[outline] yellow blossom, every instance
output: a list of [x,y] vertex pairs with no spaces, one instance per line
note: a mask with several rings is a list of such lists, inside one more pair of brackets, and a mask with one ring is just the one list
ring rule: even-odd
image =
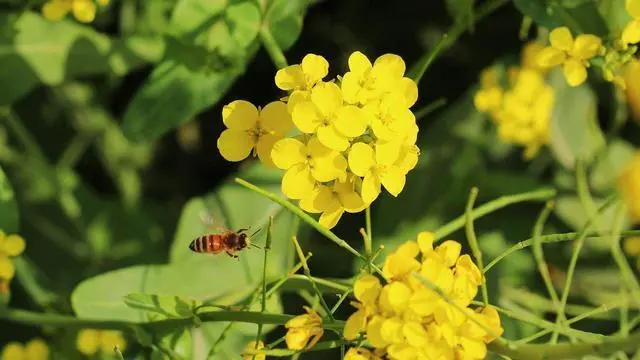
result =
[[344,181],[335,180],[332,186],[322,185],[317,186],[308,196],[301,200],[299,206],[304,210],[311,213],[322,213],[318,222],[325,227],[331,229],[337,224],[344,212],[356,213],[362,211],[366,206],[362,199],[356,190],[356,183],[361,179],[351,176]]
[[383,360],[384,352],[377,349],[372,352],[372,351],[366,348],[350,348],[345,355],[344,360]]
[[49,349],[45,341],[39,337],[32,339],[24,345],[17,342],[10,342],[5,345],[2,350],[0,360],[45,360],[49,358]]
[[549,37],[551,46],[546,47],[539,52],[537,58],[539,65],[547,68],[562,65],[565,77],[569,85],[573,87],[580,85],[587,79],[587,71],[586,69],[589,65],[588,60],[597,55],[601,49],[602,41],[598,36],[587,34],[580,34],[574,39],[570,31],[567,27],[554,28]]
[[[71,12],[78,22],[89,23],[95,19],[96,13],[96,7],[93,0],[49,0],[43,5],[42,10],[43,17],[49,20],[56,21],[61,19],[70,12]],[[99,5],[106,5],[110,2],[107,0],[98,0]]]
[[8,291],[9,285],[15,274],[15,267],[11,258],[18,256],[24,252],[26,245],[24,239],[20,236],[16,234],[7,235],[0,230],[0,293],[5,293]]
[[368,123],[365,115],[359,107],[343,104],[341,89],[335,83],[322,83],[312,89],[309,100],[299,101],[293,110],[292,117],[295,124],[302,132],[310,134],[317,133],[317,137],[322,144],[335,150],[343,151],[348,148],[350,139],[360,136],[365,132]]
[[624,79],[627,86],[626,89],[626,96],[630,109],[636,120],[640,121],[640,59],[632,58],[625,67],[623,72],[624,74]]
[[223,121],[228,129],[222,132],[217,142],[217,147],[224,158],[230,161],[240,161],[248,157],[252,152],[257,155],[262,162],[269,166],[274,166],[271,157],[271,151],[275,143],[284,138],[287,132],[292,129],[293,123],[284,103],[279,101],[271,102],[262,109],[258,109],[248,101],[236,100],[225,106],[222,111]]
[[626,9],[629,14],[633,18],[625,27],[622,34],[621,39],[624,44],[634,44],[640,42],[640,0],[626,0]]
[[629,255],[632,256],[636,256],[640,255],[640,236],[634,236],[636,237],[632,237],[626,238],[623,244],[624,251]]
[[276,166],[281,169],[286,170],[282,180],[282,192],[291,199],[302,199],[309,196],[314,190],[316,181],[321,182],[328,182],[337,179],[345,179],[346,175],[347,161],[340,153],[328,148],[321,144],[317,137],[308,137],[306,143],[296,138],[286,138],[277,142],[272,149],[271,156]]
[[324,333],[322,326],[322,320],[318,313],[312,310],[311,308],[304,306],[306,313],[307,314],[299,315],[288,321],[285,325],[287,332],[285,336],[285,341],[289,349],[299,350],[313,347],[320,339]]
[[529,42],[524,45],[521,51],[521,63],[523,68],[528,68],[544,72],[548,69],[541,67],[537,60],[538,55],[545,47],[541,42],[533,40]]
[[313,54],[309,54],[305,56],[300,64],[291,65],[279,70],[276,74],[275,79],[276,86],[283,90],[292,92],[288,98],[287,104],[288,110],[291,113],[298,102],[308,99],[312,88],[317,84],[321,82],[323,78],[327,76],[329,67],[327,60],[321,56]]
[[[250,342],[245,346],[245,352],[252,351],[261,350],[265,347],[263,342],[262,341],[258,341],[256,347],[256,342],[255,340]],[[255,355],[245,355],[241,358],[244,360],[266,360],[266,355],[263,354],[258,351]]]
[[126,350],[127,344],[120,331],[112,330],[84,329],[78,333],[76,341],[76,346],[79,352],[89,356],[99,352],[106,353],[112,353],[116,346],[122,351]]
[[637,184],[640,184],[640,152],[637,152],[631,160],[626,165],[621,173],[618,177],[617,185],[622,198],[626,205],[630,220],[634,223],[640,223],[640,186]]
[[377,138],[382,140],[389,141],[397,139],[403,139],[412,128],[416,121],[414,114],[406,107],[402,100],[402,95],[395,93],[391,93],[370,102],[362,108],[369,116],[372,131]]
[[357,143],[352,145],[348,155],[348,161],[349,167],[353,173],[363,178],[362,191],[362,198],[366,204],[370,204],[380,195],[382,185],[392,196],[398,196],[404,187],[406,180],[406,174],[401,167],[397,165],[397,160],[387,155],[394,152],[380,151],[375,152],[371,146],[364,143]]

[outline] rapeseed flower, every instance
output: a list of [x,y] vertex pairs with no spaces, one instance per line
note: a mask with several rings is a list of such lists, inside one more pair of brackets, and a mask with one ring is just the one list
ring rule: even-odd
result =
[[285,325],[287,332],[285,336],[285,341],[289,349],[299,350],[313,347],[320,339],[324,333],[322,326],[322,319],[318,313],[308,307],[304,306],[306,313],[307,314],[299,315],[288,321]]
[[4,346],[1,353],[0,360],[45,360],[49,358],[49,349],[47,343],[41,337],[32,339],[24,345],[17,342],[10,342],[5,345]]
[[638,121],[640,121],[640,59],[632,58],[629,63],[625,66],[623,74],[624,74],[624,79],[627,86],[626,89],[626,96],[631,112]]
[[297,102],[309,99],[312,88],[328,75],[329,65],[326,59],[321,56],[313,54],[308,54],[302,59],[301,64],[291,65],[277,71],[275,78],[275,82],[277,87],[282,90],[291,92],[287,99],[288,110],[291,113]]
[[258,341],[256,347],[256,342],[255,340],[248,343],[245,348],[245,352],[258,350],[258,351],[255,355],[245,355],[241,358],[244,360],[266,360],[266,355],[259,352],[260,349],[261,350],[265,348],[265,347],[264,343],[262,341]]
[[15,267],[12,258],[17,257],[25,251],[26,243],[22,237],[16,234],[7,235],[0,230],[0,293],[5,293],[9,290],[9,285],[15,274]]
[[252,153],[258,156],[263,163],[269,166],[274,166],[271,156],[271,151],[275,143],[283,138],[294,127],[284,102],[278,101],[271,102],[260,110],[248,101],[237,100],[225,105],[222,112],[224,124],[229,128],[222,132],[217,142],[217,146],[222,156],[229,161],[240,161],[245,159]]
[[[422,231],[415,240],[407,241],[385,259],[382,272],[386,281],[384,286],[376,276],[369,274],[359,277],[354,284],[354,294],[357,301],[351,304],[357,309],[346,321],[343,333],[345,339],[354,340],[363,332],[369,344],[376,349],[373,353],[369,350],[355,349],[350,356],[354,359],[374,359],[375,351],[389,359],[421,359],[433,358],[480,359],[486,357],[486,344],[492,341],[503,332],[497,312],[491,307],[472,309],[468,307],[477,293],[477,289],[484,280],[480,272],[468,255],[461,255],[461,245],[455,241],[449,240],[433,248],[434,237],[432,233]],[[429,283],[437,287],[437,291],[424,284]]]
[[629,217],[632,223],[640,223],[640,152],[637,152],[632,159],[628,162],[619,176],[617,182],[619,192],[626,206]]
[[580,85],[587,79],[587,68],[589,64],[588,60],[599,54],[602,46],[602,41],[599,37],[589,34],[580,34],[575,39],[567,27],[559,27],[552,30],[549,37],[551,45],[541,50],[537,56],[538,64],[543,67],[549,68],[554,66],[563,65],[563,72],[568,84],[573,87]]
[[[97,12],[96,5],[93,0],[49,0],[43,5],[42,10],[43,17],[49,20],[56,21],[61,19],[71,12],[78,22],[89,23],[94,20]],[[106,5],[111,1],[107,0],[97,0],[98,5]]]
[[345,355],[344,360],[384,360],[384,351],[379,349],[372,351],[366,348],[350,348]]
[[640,0],[626,0],[626,9],[629,14],[633,18],[625,27],[622,34],[621,39],[624,45],[631,44],[635,44],[640,42]]
[[390,147],[384,146],[376,151],[369,145],[365,143],[355,143],[349,152],[348,158],[349,168],[354,174],[363,178],[362,185],[362,198],[366,204],[370,204],[378,197],[381,192],[381,185],[392,195],[397,196],[403,190],[406,180],[406,173],[398,163],[399,146],[397,147],[398,151],[394,151],[392,146]]
[[362,211],[366,205],[357,191],[357,183],[361,181],[358,177],[350,176],[344,181],[337,180],[330,186],[321,184],[314,188],[311,194],[302,199],[299,204],[300,208],[310,213],[322,213],[319,219],[319,223],[328,228],[334,227],[345,212],[356,213]]
[[113,352],[115,347],[117,347],[122,351],[126,349],[127,343],[120,331],[113,330],[83,329],[78,334],[76,341],[76,346],[79,352],[85,355],[90,356],[100,352],[102,353],[109,354]]

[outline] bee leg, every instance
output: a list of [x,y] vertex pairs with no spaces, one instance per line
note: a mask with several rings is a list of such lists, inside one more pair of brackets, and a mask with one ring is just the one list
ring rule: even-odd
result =
[[239,259],[239,256],[231,253],[229,251],[225,252],[231,257],[237,259]]

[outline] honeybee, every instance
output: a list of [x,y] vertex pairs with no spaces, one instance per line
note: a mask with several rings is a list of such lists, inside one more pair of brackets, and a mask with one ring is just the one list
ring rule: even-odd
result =
[[219,233],[210,233],[202,235],[192,240],[189,246],[190,250],[197,253],[205,253],[216,254],[226,252],[230,257],[238,259],[237,253],[249,246],[260,248],[249,240],[261,229],[259,229],[251,235],[247,235],[248,228],[244,228],[234,231],[218,227]]

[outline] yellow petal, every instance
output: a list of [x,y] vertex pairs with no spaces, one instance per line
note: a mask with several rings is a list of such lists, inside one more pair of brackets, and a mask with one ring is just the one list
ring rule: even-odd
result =
[[325,125],[317,127],[317,138],[323,145],[335,150],[339,151],[343,151],[347,149],[349,145],[349,142],[345,136],[338,132],[334,125]]
[[587,77],[587,72],[585,67],[580,61],[570,58],[565,61],[563,68],[565,78],[567,82],[570,86],[575,87],[580,85],[586,81]]
[[589,59],[597,55],[600,49],[602,44],[602,40],[598,37],[594,35],[586,34],[580,34],[576,39],[571,50],[570,54],[574,57],[581,59]]
[[386,165],[390,165],[394,163],[399,158],[401,146],[401,143],[397,141],[377,141],[375,147],[375,159],[378,164]]
[[302,199],[308,195],[314,188],[315,182],[308,167],[304,164],[296,164],[287,170],[282,179],[282,192],[291,199]]
[[358,137],[365,132],[367,125],[367,118],[361,109],[355,106],[350,105],[348,106],[344,106],[339,109],[336,114],[336,118],[334,125],[338,131],[347,137],[352,138]]
[[316,105],[310,101],[302,101],[297,104],[293,110],[292,115],[292,119],[294,123],[299,130],[304,133],[314,133],[323,121],[322,115]]
[[329,155],[322,157],[317,157],[313,158],[312,175],[318,182],[327,182],[336,179],[340,179],[346,176],[347,161],[339,152],[334,152]]
[[350,348],[347,352],[344,357],[344,360],[374,360],[372,353],[367,349],[365,348]]
[[363,201],[367,204],[371,204],[379,195],[381,191],[381,186],[380,179],[370,171],[365,174],[363,181],[361,193],[362,193],[362,197]]
[[307,85],[311,85],[316,83],[328,75],[329,64],[325,58],[321,56],[313,54],[307,54],[303,59],[301,63],[302,70],[308,81]]
[[19,256],[25,250],[26,244],[23,238],[17,234],[13,234],[6,237],[4,242],[2,244],[0,251],[5,253],[7,256],[14,257]]
[[361,76],[363,75],[372,68],[372,65],[368,58],[360,51],[356,51],[349,56],[348,62],[349,70],[355,74]]
[[122,350],[126,349],[126,342],[122,335],[119,331],[109,330],[105,330],[101,332],[100,341],[102,350],[106,353],[113,352],[114,347],[118,347],[121,351]]
[[314,190],[315,198],[311,199],[313,208],[318,209],[318,212],[331,211],[337,210],[340,206],[338,199],[329,187],[323,185],[318,187],[317,191]]
[[312,335],[311,329],[307,328],[293,328],[288,330],[285,336],[285,341],[289,349],[298,350],[304,349]]
[[259,116],[257,108],[250,102],[243,100],[236,100],[224,106],[222,111],[223,121],[227,128],[237,130],[248,130],[256,127]]
[[446,266],[450,267],[454,265],[460,255],[462,249],[461,244],[455,241],[451,240],[445,241],[436,248],[436,252],[442,256],[445,261]]
[[358,99],[359,93],[361,89],[360,80],[356,74],[352,72],[347,72],[343,77],[341,83],[341,88],[343,96],[343,100],[349,104],[358,104]]
[[48,359],[49,355],[49,349],[46,343],[43,339],[39,338],[34,338],[27,343],[25,347],[26,358],[30,360],[41,360]]
[[290,114],[292,114],[297,104],[304,101],[310,101],[310,91],[302,90],[294,90],[289,96],[287,100],[287,109]]
[[372,71],[376,73],[378,76],[383,74],[387,77],[398,79],[402,78],[406,69],[405,63],[401,57],[397,55],[393,54],[384,54],[376,59],[373,65]]
[[7,257],[3,255],[0,255],[0,279],[5,280],[10,280],[14,277],[15,273],[15,268],[13,262]]
[[340,88],[334,83],[324,83],[318,85],[311,90],[311,100],[317,107],[324,117],[332,117],[335,112],[342,106],[342,94]]
[[1,360],[20,360],[25,359],[27,355],[23,345],[17,342],[10,342],[3,346]]
[[358,176],[363,177],[371,168],[375,163],[374,156],[374,152],[372,148],[368,145],[364,143],[354,143],[349,151],[348,157],[348,161],[349,167],[354,174]]
[[79,352],[86,355],[91,355],[96,353],[100,347],[100,343],[99,339],[100,335],[99,330],[89,329],[82,329],[78,334],[76,341],[76,346]]
[[259,158],[262,163],[269,167],[276,167],[271,157],[271,154],[275,143],[283,139],[283,136],[277,135],[266,134],[259,137],[258,141],[256,145],[256,150]]
[[405,174],[415,168],[418,162],[419,155],[421,150],[415,145],[409,146],[411,147],[406,147],[401,151],[397,161],[395,163]]
[[571,50],[573,46],[573,37],[570,31],[567,27],[558,27],[551,32],[549,37],[551,45],[558,50],[562,50],[567,52]]
[[405,105],[408,109],[415,104],[418,98],[418,89],[417,85],[413,79],[407,77],[403,77],[398,84],[398,87],[402,94],[405,100]]
[[540,51],[536,57],[536,61],[539,66],[544,67],[553,67],[561,64],[565,61],[566,57],[566,53],[564,51],[551,47],[546,47]]
[[42,13],[44,18],[48,20],[55,21],[62,19],[71,9],[69,5],[60,2],[55,0],[52,0],[45,3],[42,8]]
[[396,316],[385,319],[382,324],[381,329],[381,334],[383,338],[387,341],[391,343],[400,343],[405,341],[402,331],[404,320]]
[[382,336],[381,332],[381,328],[384,318],[380,316],[375,316],[367,325],[366,334],[367,332],[367,338],[371,344],[373,346],[377,348],[384,348],[388,343]]
[[329,156],[335,154],[335,151],[327,147],[320,142],[317,136],[312,136],[308,141],[306,146],[307,148],[307,152],[314,158],[324,157]]
[[387,167],[386,171],[382,174],[381,179],[381,183],[390,194],[397,197],[404,187],[406,181],[406,177],[404,173],[396,166],[391,165]]
[[[245,352],[259,350],[264,349],[264,343],[261,341],[256,342],[254,339],[253,341],[251,341],[245,346],[244,350]],[[242,360],[266,360],[266,355],[262,354],[258,352],[256,355],[246,355],[242,357]]]
[[344,212],[344,207],[340,207],[333,210],[323,212],[319,219],[319,223],[327,229],[331,229],[336,226]]
[[640,42],[640,19],[636,19],[629,22],[625,27],[621,36],[622,40],[625,44],[635,44]]
[[306,85],[304,73],[302,67],[297,64],[295,65],[291,65],[277,71],[275,76],[275,80],[276,86],[280,89],[285,91],[304,88]]
[[274,144],[271,153],[271,158],[273,162],[278,168],[286,170],[297,164],[300,164],[305,162],[307,156],[305,144],[298,140],[293,138],[284,138]]
[[429,338],[426,330],[420,322],[414,321],[408,321],[402,328],[402,334],[406,337],[407,341],[411,346],[418,347],[422,347],[428,344]]
[[356,338],[361,331],[363,331],[366,325],[366,314],[364,310],[358,310],[349,317],[346,322],[343,331],[343,335],[346,340],[352,340]]
[[243,160],[248,157],[254,146],[254,138],[244,131],[228,129],[223,131],[217,141],[217,146],[221,154],[226,160],[235,162]]
[[96,9],[95,5],[92,0],[74,0],[72,9],[74,17],[80,22],[87,23],[91,22],[95,19],[96,13]]
[[435,239],[435,235],[431,232],[420,232],[417,237],[417,243],[421,252],[424,254],[427,254],[433,251],[433,243]]
[[358,300],[364,304],[373,304],[375,303],[382,288],[380,281],[377,277],[369,274],[367,274],[360,277],[355,281],[354,286],[354,295]]
[[350,191],[338,192],[338,196],[341,203],[347,212],[353,213],[363,211],[366,205],[360,196],[353,190]]
[[640,0],[626,0],[626,2],[625,6],[627,11],[632,17],[636,19],[640,19]]
[[284,135],[293,128],[293,123],[286,104],[280,101],[275,101],[268,104],[260,111],[259,118],[260,118],[259,123],[261,128],[268,131],[272,131],[279,135]]

